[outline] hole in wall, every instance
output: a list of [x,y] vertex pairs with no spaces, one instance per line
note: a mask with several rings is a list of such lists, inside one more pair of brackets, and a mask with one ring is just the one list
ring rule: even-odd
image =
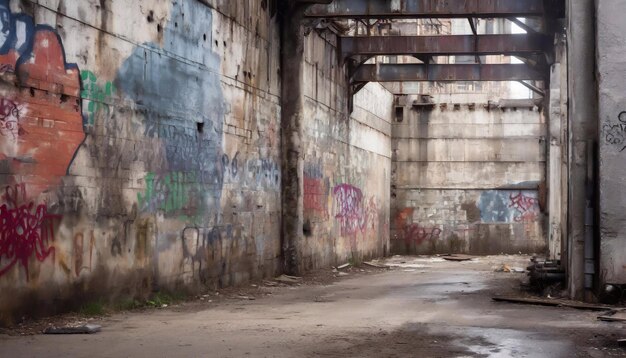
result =
[[29,92],[31,97],[34,97],[35,95],[35,89],[32,87],[30,87]]
[[226,41],[223,41],[223,44],[226,48],[227,45]]
[[154,12],[151,10],[150,9],[148,16],[146,18],[149,23],[152,23],[154,20]]
[[65,94],[61,94],[60,98],[60,102],[63,103],[67,102],[69,98],[69,96]]
[[206,43],[207,37],[207,35],[205,34],[203,34],[203,39]]
[[396,106],[398,107],[395,107],[395,118],[396,122],[403,122],[404,116],[404,107],[400,106]]
[[203,133],[204,131],[204,122],[197,122],[196,125],[197,125],[197,129],[198,133]]
[[176,21],[175,23],[175,27],[177,28],[178,27],[178,23]]
[[313,235],[311,223],[308,219],[303,225],[303,235],[306,237],[310,237]]
[[157,24],[157,32],[161,33],[160,32],[162,31],[162,27],[161,24]]

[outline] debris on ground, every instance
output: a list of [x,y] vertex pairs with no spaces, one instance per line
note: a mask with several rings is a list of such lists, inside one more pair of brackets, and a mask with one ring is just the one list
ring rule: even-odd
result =
[[511,271],[511,270],[510,266],[506,264],[502,264],[502,265],[498,267],[493,271],[498,272],[503,272],[510,273]]
[[374,262],[363,262],[363,265],[375,268],[387,269],[391,268],[389,267],[391,266],[379,264]]
[[350,263],[346,263],[346,264],[341,265],[336,268],[339,269],[339,270],[347,268],[351,266],[351,264]]
[[301,279],[303,278],[295,276],[291,276],[283,274],[283,275],[276,277],[274,280],[278,282],[289,284],[294,284],[299,283],[303,280]]
[[448,261],[455,261],[459,262],[466,261],[470,261],[474,259],[474,257],[472,256],[460,254],[451,254],[447,255],[442,255],[441,258]]
[[340,277],[348,276],[349,274],[345,272],[339,272],[337,276]]
[[235,297],[238,299],[245,300],[255,300],[256,298],[252,296],[248,296],[242,295],[241,294]]
[[609,322],[626,322],[626,311],[624,310],[612,310],[598,317],[599,320]]
[[492,301],[493,300],[497,302],[502,302],[524,304],[537,305],[557,307],[563,307],[579,309],[583,310],[602,311],[611,311],[612,307],[605,306],[601,305],[591,304],[573,301],[558,299],[526,298],[528,297],[509,297],[501,296],[499,297],[492,297]]
[[626,347],[626,339],[618,339],[617,342],[619,347]]
[[76,326],[54,327],[50,327],[46,328],[43,332],[45,334],[93,334],[101,331],[101,325],[85,324],[87,325]]

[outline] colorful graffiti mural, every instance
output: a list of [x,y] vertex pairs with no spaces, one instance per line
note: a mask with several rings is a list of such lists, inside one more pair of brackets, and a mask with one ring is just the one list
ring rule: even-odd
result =
[[16,265],[20,264],[25,271],[28,281],[29,273],[29,260],[34,256],[38,261],[42,262],[55,252],[52,243],[54,239],[54,221],[62,218],[57,215],[48,214],[47,204],[40,204],[36,206],[33,202],[27,202],[27,193],[25,184],[18,185],[6,187],[2,200],[7,203],[0,205],[0,276],[4,275]]
[[0,0],[0,67],[4,76],[16,75],[14,81],[17,85],[0,99],[0,166],[8,169],[8,181],[1,184],[10,185],[17,184],[12,175],[28,175],[29,193],[32,197],[58,184],[66,172],[85,136],[79,101],[80,81],[78,66],[66,62],[64,49],[61,39],[52,27],[44,25],[35,25],[31,16],[11,12],[8,0]]
[[395,224],[398,231],[397,237],[393,238],[396,240],[404,240],[407,244],[412,242],[419,245],[426,241],[439,239],[442,233],[442,229],[438,227],[426,227],[419,224],[411,222],[413,219],[413,214],[416,208],[408,207],[410,208],[405,208],[398,213]]
[[540,214],[538,195],[536,191],[491,190],[483,192],[477,202],[477,206],[480,210],[481,220],[484,223],[508,223],[536,221]]
[[203,211],[203,207],[201,191],[201,187],[193,173],[172,172],[162,175],[158,175],[154,173],[148,173],[145,178],[145,189],[144,193],[138,193],[137,197],[140,208],[145,211],[154,211],[161,210],[167,215],[194,217]]

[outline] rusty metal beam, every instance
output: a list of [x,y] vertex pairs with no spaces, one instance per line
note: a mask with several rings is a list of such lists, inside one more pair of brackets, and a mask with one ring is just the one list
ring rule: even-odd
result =
[[426,55],[430,56],[463,55],[519,55],[541,53],[550,47],[550,38],[541,34],[508,34],[506,35],[483,35],[475,36],[471,35],[427,36],[381,36],[359,37],[340,37],[340,44],[342,59],[357,55]]
[[545,80],[547,75],[535,70],[524,64],[443,64],[439,65],[433,64],[429,65],[421,64],[379,64],[377,65],[363,65],[358,68],[354,74],[352,80],[354,82],[394,82],[417,81],[510,81],[535,80]]
[[336,0],[328,5],[316,5],[312,7],[305,13],[305,17],[330,18],[463,18],[469,17],[482,18],[517,17],[543,16],[544,12],[544,0],[409,0]]

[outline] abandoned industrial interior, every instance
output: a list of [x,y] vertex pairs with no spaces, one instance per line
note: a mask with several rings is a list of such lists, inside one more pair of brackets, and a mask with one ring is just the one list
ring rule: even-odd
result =
[[626,43],[625,0],[0,0],[0,357],[626,357]]

